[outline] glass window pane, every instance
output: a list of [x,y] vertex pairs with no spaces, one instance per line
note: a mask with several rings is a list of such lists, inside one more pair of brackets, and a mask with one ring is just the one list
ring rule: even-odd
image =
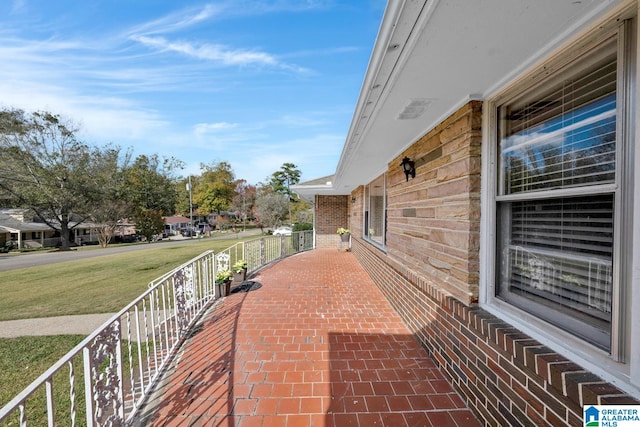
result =
[[365,192],[364,201],[364,236],[369,236],[369,219],[370,205],[369,201],[370,191],[370,185],[366,185],[364,188]]
[[[612,195],[498,203],[499,226],[498,231],[498,295],[527,311],[544,316],[546,320],[574,333],[604,348],[609,348],[610,339],[611,301],[613,281],[613,215],[614,199]],[[567,318],[573,318],[572,322],[567,322]]]
[[372,182],[369,186],[369,208],[368,234],[371,240],[384,245],[385,221],[385,201],[384,194],[385,196],[384,176],[381,176]]
[[615,179],[616,119],[616,66],[615,45],[607,46],[611,52],[591,62],[589,67],[576,77],[564,78],[544,92],[537,90],[511,103],[498,107],[499,125],[500,181],[499,194],[504,195],[533,191],[589,185],[596,183],[612,183]]

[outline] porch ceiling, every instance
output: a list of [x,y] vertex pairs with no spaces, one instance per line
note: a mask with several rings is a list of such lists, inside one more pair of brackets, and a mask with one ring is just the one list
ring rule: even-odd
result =
[[[386,170],[390,161],[449,115],[471,99],[483,99],[564,42],[584,29],[589,22],[618,5],[624,0],[508,0],[416,0],[400,2],[390,2],[383,19],[334,179],[322,189],[323,194],[348,194],[357,186],[370,181]],[[301,185],[295,189],[300,193],[318,194],[317,185],[306,189]]]

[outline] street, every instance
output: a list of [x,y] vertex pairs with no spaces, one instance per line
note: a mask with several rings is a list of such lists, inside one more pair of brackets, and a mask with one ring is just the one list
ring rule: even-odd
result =
[[[50,252],[14,253],[0,255],[0,272],[10,270],[50,264],[96,257],[107,255],[143,250],[159,246],[173,246],[187,244],[194,242],[200,242],[201,239],[180,238],[182,239],[168,239],[153,243],[148,244],[144,243],[133,245],[119,246],[121,245],[111,245],[104,249],[93,246],[86,246],[63,252]],[[207,239],[227,239],[236,237],[242,237],[255,234],[257,236],[262,232],[258,229],[251,229],[237,234],[225,233]]]

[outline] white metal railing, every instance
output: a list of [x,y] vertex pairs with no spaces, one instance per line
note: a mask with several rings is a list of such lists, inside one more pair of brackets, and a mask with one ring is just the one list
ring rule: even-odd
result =
[[277,260],[296,253],[312,249],[313,247],[313,230],[293,232],[291,236],[268,236],[244,242],[240,242],[220,252],[229,254],[231,266],[241,259],[247,261],[247,268],[249,273],[253,272],[265,265]]
[[216,254],[212,251],[208,251],[151,282],[147,291],[111,318],[58,361],[0,410],[0,425],[18,425],[22,427],[33,425],[60,425],[96,427],[108,426],[113,427],[126,425],[131,421],[160,378],[164,369],[171,361],[193,325],[215,299],[215,276],[218,269],[227,269],[240,259],[247,260],[249,273],[264,265],[292,254],[313,248],[313,231],[306,231],[283,237],[270,236],[239,243]]

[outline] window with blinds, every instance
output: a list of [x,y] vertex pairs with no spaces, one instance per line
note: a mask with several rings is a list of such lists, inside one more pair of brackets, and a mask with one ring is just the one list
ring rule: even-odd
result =
[[613,278],[613,250],[616,167],[616,105],[617,57],[616,40],[612,39],[578,61],[552,80],[498,107],[498,161],[496,295],[501,298],[605,349],[610,349]]

